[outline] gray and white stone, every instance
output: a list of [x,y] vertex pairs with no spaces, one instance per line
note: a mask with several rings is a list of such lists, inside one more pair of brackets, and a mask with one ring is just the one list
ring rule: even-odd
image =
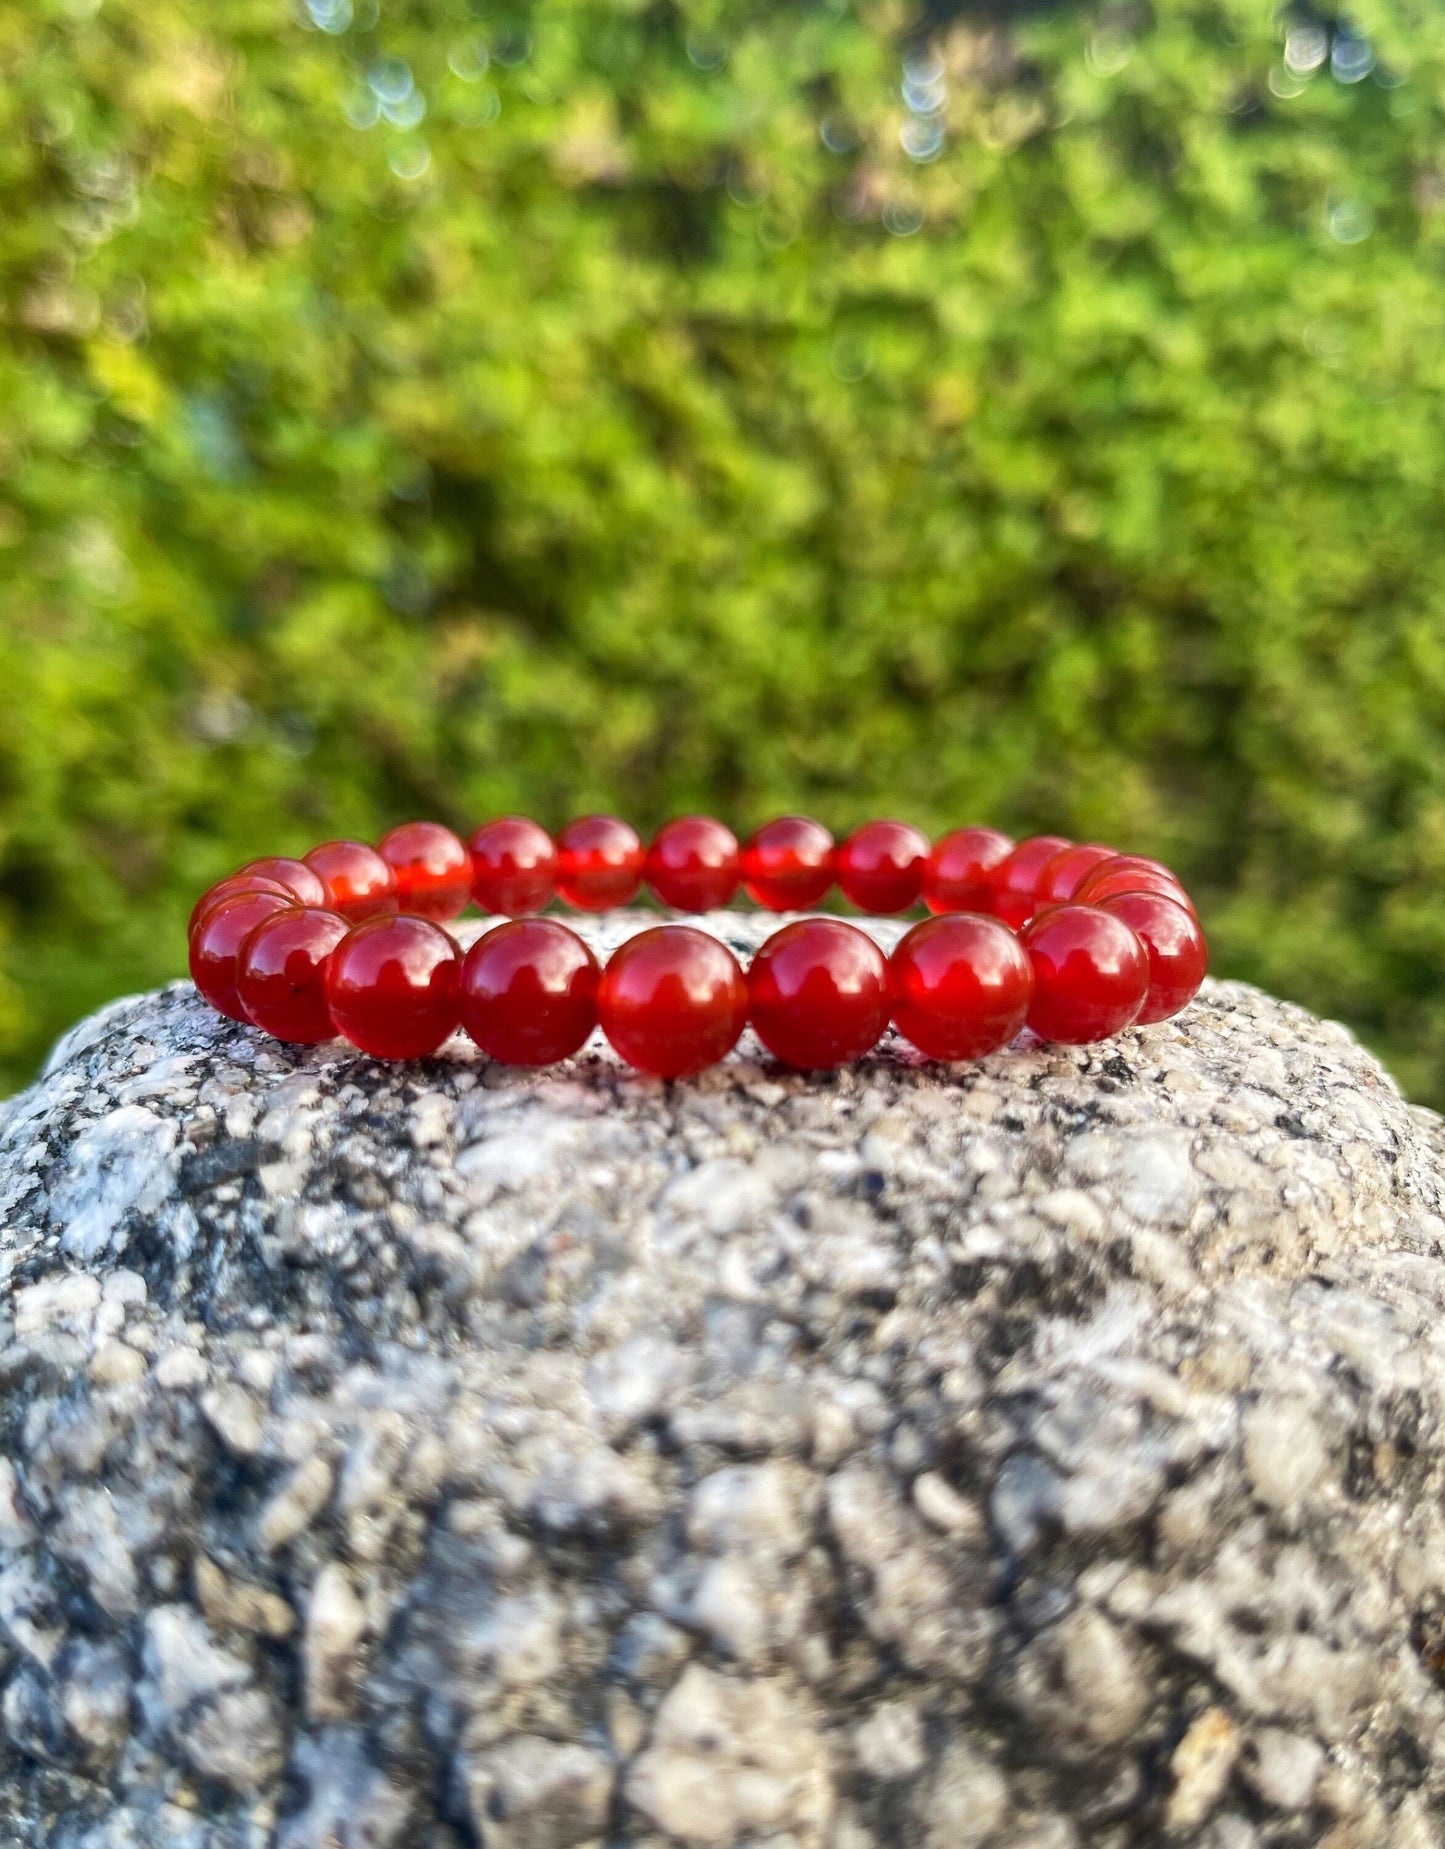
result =
[[[751,1045],[698,1081],[668,1086],[624,1072],[603,1048],[542,1074],[496,1069],[460,1039],[429,1062],[387,1069],[338,1046],[289,1050],[212,1015],[185,984],[114,1005],[71,1033],[36,1086],[0,1108],[0,1844],[27,1849],[1097,1849],[1162,1844],[1418,1849],[1445,1842],[1445,1125],[1410,1104],[1344,1030],[1236,984],[1213,984],[1178,1021],[1087,1050],[1020,1045],[973,1066],[929,1066],[896,1042],[839,1075],[787,1075]],[[771,921],[713,921],[742,949]],[[636,924],[589,925],[603,945]]]

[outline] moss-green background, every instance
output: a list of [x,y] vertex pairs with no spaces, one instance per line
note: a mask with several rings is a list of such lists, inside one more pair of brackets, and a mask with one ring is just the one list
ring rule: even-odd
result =
[[1431,0],[1361,0],[1350,21],[1232,0],[924,18],[888,0],[380,0],[209,0],[0,0],[0,1078],[20,1083],[53,1033],[108,995],[182,970],[184,917],[196,889],[240,859],[425,813],[461,825],[514,806],[554,823],[581,806],[618,805],[645,826],[697,804],[747,825],[785,804],[843,827],[876,812],[1099,835],[1175,860],[1201,892],[1220,967],[1352,1020],[1421,1098],[1445,1098],[1445,70],[1445,12]]

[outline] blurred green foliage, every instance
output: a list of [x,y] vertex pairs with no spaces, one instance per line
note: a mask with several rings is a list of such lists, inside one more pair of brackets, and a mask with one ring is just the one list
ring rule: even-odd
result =
[[1187,0],[1015,18],[919,17],[886,0],[380,0],[139,0],[0,0],[0,1072],[18,1083],[56,1030],[109,995],[183,970],[183,918],[196,890],[240,859],[425,813],[460,825],[514,807],[553,822],[584,806],[620,806],[644,826],[696,805],[748,824],[780,806],[807,806],[836,827],[892,811],[932,828],[979,819],[1100,836],[1174,860],[1200,889],[1220,966],[1352,1020],[1422,1097],[1445,1097],[1445,397],[1445,12],[1420,0],[1359,0],[1350,26],[1245,0]]

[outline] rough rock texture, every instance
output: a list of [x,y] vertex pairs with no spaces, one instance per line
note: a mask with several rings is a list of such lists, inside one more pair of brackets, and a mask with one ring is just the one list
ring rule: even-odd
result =
[[1,1109],[0,1843],[34,1849],[516,1849],[768,1845],[775,1849],[1034,1849],[1179,1843],[1427,1849],[1445,1819],[1445,1282],[1441,1120],[1408,1105],[1344,1031],[1238,985],[1216,985],[1177,1022],[1078,1053],[1025,1044],[974,1067],[930,1068],[895,1046],[836,1078],[788,1077],[747,1050],[697,1083],[667,1086],[623,1074],[604,1051],[540,1076],[497,1070],[463,1044],[424,1066],[385,1069],[336,1047],[294,1053],[217,1019],[183,985],[117,1005],[72,1033],[35,1089]]

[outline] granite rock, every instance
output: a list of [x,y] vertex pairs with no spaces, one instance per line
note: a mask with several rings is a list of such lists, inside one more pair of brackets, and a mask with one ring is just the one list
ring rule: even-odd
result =
[[[749,1045],[699,1081],[669,1086],[625,1073],[602,1048],[543,1074],[497,1070],[460,1040],[426,1063],[386,1069],[338,1046],[293,1051],[215,1017],[185,984],[116,1004],[72,1032],[32,1090],[0,1107],[0,1843],[20,1849],[1006,1849],[1172,1844],[1420,1849],[1445,1841],[1445,1279],[1441,1120],[1409,1104],[1345,1031],[1241,985],[1217,983],[1175,1022],[1079,1051],[1022,1043],[974,1066],[929,1066],[896,1042],[839,1075],[789,1076]],[[745,949],[761,927],[743,916],[711,923]],[[587,926],[605,947],[627,919]]]

